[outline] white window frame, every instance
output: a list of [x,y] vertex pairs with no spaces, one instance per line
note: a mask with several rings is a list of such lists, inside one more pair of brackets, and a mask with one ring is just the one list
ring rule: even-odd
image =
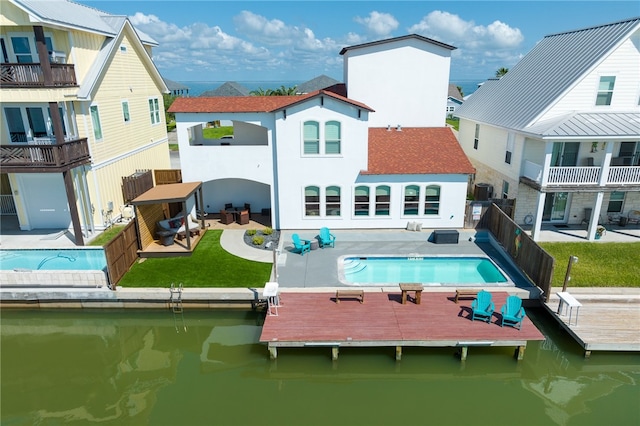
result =
[[[102,141],[104,138],[104,132],[102,128],[99,110],[99,104],[91,104],[89,108],[90,118],[94,138],[96,142]],[[96,130],[96,122],[94,119],[93,110],[95,107],[98,128]],[[99,138],[97,130],[99,131]]]
[[513,158],[513,153],[514,147],[515,137],[514,133],[508,133],[506,145],[505,159],[505,163],[508,164],[512,164]]
[[[423,207],[424,207],[423,214],[427,217],[435,217],[440,215],[440,210],[442,203],[442,185],[436,183],[425,185],[425,195]],[[438,188],[438,196],[437,200],[428,200],[429,194],[429,188]],[[428,213],[429,207],[433,205],[435,206],[437,211],[434,213]]]
[[[323,148],[324,146],[324,155],[331,156],[340,156],[342,153],[342,123],[338,120],[327,120],[322,127],[324,131],[324,135],[321,135],[321,137],[324,141]],[[331,140],[327,139],[327,131],[326,131],[328,123],[337,123],[338,127],[338,133],[339,131],[338,139],[333,139]],[[334,153],[327,153],[327,144],[331,142],[332,143],[337,143],[338,148],[338,152]]]
[[[371,196],[372,188],[367,185],[359,185],[354,188],[353,210],[353,214],[355,218],[362,217],[369,217],[371,214]],[[367,195],[366,193],[367,201],[357,201],[358,193],[358,189],[366,189]],[[358,207],[362,207],[366,206],[366,214],[358,214],[359,211],[365,212],[365,209],[358,209]]]
[[[324,188],[324,206],[321,205],[321,212],[323,207],[324,207],[325,216],[330,217],[342,217],[342,210],[341,206],[342,202],[342,188],[338,185],[329,185]],[[337,201],[330,201],[329,197],[334,195],[329,195],[329,189],[337,189]],[[335,211],[336,204],[337,206],[337,214],[329,214],[330,210],[331,212]]]
[[[392,185],[382,184],[380,185],[376,185],[374,189],[374,217],[391,217],[391,209]],[[378,189],[382,188],[387,188],[389,191],[388,200],[384,200],[380,201],[378,199]],[[383,205],[387,205],[387,214],[378,214],[379,207]]]
[[162,122],[159,105],[160,105],[158,97],[149,97],[148,100],[149,111],[151,124],[153,126],[161,124]]
[[[302,156],[316,157],[321,154],[321,134],[322,130],[321,121],[314,119],[309,119],[302,122],[302,145],[301,150]],[[306,125],[314,122],[317,126],[317,139],[306,139],[305,129]],[[305,147],[307,142],[317,144],[317,153],[307,153]]]
[[[624,206],[626,198],[626,192],[622,191],[613,191],[609,196],[609,200],[607,204],[607,211],[606,209],[607,214],[622,214],[624,210]],[[612,202],[616,203],[620,203],[620,210],[610,210],[611,204]],[[612,200],[611,198],[614,194],[622,194],[622,198],[620,199],[616,199]]]
[[508,199],[509,192],[509,188],[510,186],[508,181],[504,180],[503,179],[502,188],[502,198],[504,199]]
[[[403,187],[403,205],[402,216],[420,216],[420,199],[422,191],[420,185],[416,184],[408,184]],[[408,195],[408,189],[416,190],[416,195]],[[415,213],[407,213],[407,209],[415,210]],[[408,199],[409,196],[412,199]]]
[[[596,92],[595,106],[611,106],[615,89],[616,77],[615,75],[601,75],[598,80],[597,93]],[[602,84],[605,83],[604,79],[612,79],[614,80],[611,83],[611,88],[602,89]],[[606,96],[605,103],[599,103],[602,95]]]
[[475,124],[474,138],[473,147],[474,150],[478,150],[479,142],[480,126],[479,124]]
[[[322,193],[320,185],[307,185],[302,188],[303,190],[303,217],[311,217],[315,218],[320,217],[321,213],[322,201],[321,203],[322,197]],[[309,188],[313,188],[317,189],[317,197],[318,197],[317,201],[307,201],[307,189],[311,189]],[[309,211],[316,211],[314,208],[309,208],[309,206],[314,206],[317,204],[317,215],[309,214]]]
[[[126,125],[127,124],[131,122],[131,118],[130,105],[128,100],[124,98],[121,102],[122,113],[123,121]],[[125,109],[125,105],[126,107],[126,112]]]

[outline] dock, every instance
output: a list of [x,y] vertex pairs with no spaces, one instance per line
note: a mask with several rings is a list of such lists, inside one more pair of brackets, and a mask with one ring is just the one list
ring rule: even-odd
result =
[[640,351],[640,289],[636,288],[570,288],[565,291],[569,293],[582,305],[574,307],[572,312],[566,307],[559,314],[558,310],[560,299],[557,294],[563,290],[559,288],[553,288],[548,302],[543,305],[551,315],[584,350],[584,354],[587,358],[591,356],[592,351],[623,351],[636,352]]
[[507,292],[491,292],[496,309],[490,323],[470,320],[472,300],[462,300],[455,304],[455,288],[448,291],[422,293],[420,305],[413,301],[402,304],[401,290],[389,292],[376,289],[366,291],[362,302],[356,298],[342,299],[336,304],[336,293],[320,292],[287,292],[280,295],[280,304],[277,316],[266,316],[259,342],[267,344],[271,359],[277,359],[278,348],[297,347],[326,347],[331,349],[332,360],[337,360],[340,348],[357,347],[394,347],[396,360],[401,360],[403,347],[457,347],[462,361],[466,360],[469,347],[515,347],[515,357],[519,360],[523,359],[525,349],[528,341],[545,340],[544,336],[528,318],[524,318],[521,330],[506,326],[500,327],[500,309],[508,296]]

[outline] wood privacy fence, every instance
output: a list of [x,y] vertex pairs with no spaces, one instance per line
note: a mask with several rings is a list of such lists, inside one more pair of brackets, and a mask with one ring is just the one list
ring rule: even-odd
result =
[[107,265],[108,276],[111,289],[115,290],[117,284],[135,261],[138,257],[138,242],[135,221],[131,221],[128,225],[110,241],[104,247],[104,249]]
[[125,203],[128,203],[154,186],[153,181],[153,176],[150,170],[138,170],[133,175],[122,177],[122,192]]
[[160,170],[154,170],[154,176],[156,185],[160,185],[178,183],[182,183],[181,169],[162,169]]
[[504,249],[511,257],[516,264],[545,294],[545,301],[549,301],[552,278],[554,270],[555,262],[554,258],[545,251],[509,217],[496,205],[492,204],[483,219],[489,223],[487,227]]
[[492,205],[495,204],[512,219],[515,209],[515,199],[492,199],[487,201],[467,201],[466,206],[464,225],[464,228],[469,229],[487,229],[489,226],[489,213]]

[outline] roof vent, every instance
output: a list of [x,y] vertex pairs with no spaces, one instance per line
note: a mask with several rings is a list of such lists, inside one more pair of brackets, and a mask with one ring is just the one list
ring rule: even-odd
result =
[[387,127],[387,131],[390,131],[391,130],[391,126],[389,124]]
[[398,131],[402,131],[401,125],[399,124],[398,123],[396,130]]

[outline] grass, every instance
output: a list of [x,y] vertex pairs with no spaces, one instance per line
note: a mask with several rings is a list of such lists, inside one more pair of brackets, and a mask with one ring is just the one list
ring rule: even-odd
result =
[[207,128],[203,129],[203,137],[206,139],[218,139],[224,136],[229,135],[233,135],[233,126],[222,126],[220,127],[212,128]]
[[170,143],[169,146],[169,150],[172,151],[179,151],[179,144],[174,144]]
[[446,123],[453,127],[457,132],[459,129],[459,119],[457,118],[447,118],[446,121]]
[[119,233],[124,227],[124,225],[114,225],[108,229],[104,231],[88,244],[90,246],[103,246]]
[[237,257],[225,251],[220,244],[221,230],[210,230],[205,233],[193,254],[189,257],[159,258],[148,258],[140,263],[135,263],[123,278],[118,285],[124,287],[168,287],[173,283],[177,285],[181,283],[187,288],[199,287],[232,288],[263,287],[265,283],[269,281],[272,265],[268,263],[256,262]]
[[552,285],[559,287],[563,286],[568,263],[570,256],[578,256],[578,262],[572,265],[570,287],[640,287],[640,243],[539,243],[546,251],[554,257],[556,261]]

